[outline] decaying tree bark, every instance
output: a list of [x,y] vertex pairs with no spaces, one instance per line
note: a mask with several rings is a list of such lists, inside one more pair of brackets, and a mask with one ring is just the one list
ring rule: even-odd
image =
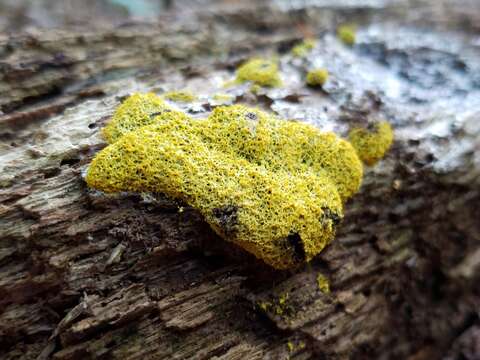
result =
[[[172,9],[158,25],[134,24],[109,30],[85,32],[66,30],[3,35],[0,41],[1,96],[0,145],[0,357],[7,359],[163,358],[186,359],[308,359],[339,358],[480,359],[479,287],[480,247],[480,49],[475,35],[480,9],[472,2],[387,1],[329,2],[319,7],[307,5],[289,10],[270,3],[245,2],[229,7],[219,3],[193,15]],[[157,194],[124,194],[109,197],[87,189],[82,176],[93,155],[105,145],[98,132],[123,97],[135,91],[189,88],[205,97],[184,109],[201,117],[215,104],[210,95],[222,91],[221,83],[231,78],[234,67],[249,56],[279,53],[286,87],[253,96],[246,87],[237,89],[236,100],[273,110],[283,117],[308,121],[345,135],[346,124],[386,116],[396,130],[396,142],[383,163],[366,171],[361,193],[346,205],[346,214],[335,241],[308,266],[289,272],[274,271],[216,236],[193,209],[183,208]],[[301,81],[305,70],[313,66],[327,66],[332,78],[323,91],[308,90]],[[358,43],[350,49],[331,36],[336,24],[346,21],[358,23]],[[293,59],[287,50],[304,35],[315,35],[321,40],[307,60]],[[430,30],[416,28],[419,13]],[[318,282],[328,278],[330,292]]]

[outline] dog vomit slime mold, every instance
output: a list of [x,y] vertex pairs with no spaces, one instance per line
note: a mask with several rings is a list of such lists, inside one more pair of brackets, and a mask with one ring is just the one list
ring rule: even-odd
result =
[[304,123],[282,120],[260,110],[239,105],[216,107],[206,119],[193,119],[182,113],[170,109],[153,94],[141,95],[137,93],[122,103],[103,133],[110,144],[96,155],[87,171],[86,182],[91,187],[108,193],[124,191],[141,192],[149,191],[163,193],[173,199],[179,200],[197,209],[217,234],[226,240],[235,243],[277,269],[287,269],[309,261],[334,238],[336,226],[343,216],[343,203],[360,189],[363,167],[353,145],[330,132],[325,132]]

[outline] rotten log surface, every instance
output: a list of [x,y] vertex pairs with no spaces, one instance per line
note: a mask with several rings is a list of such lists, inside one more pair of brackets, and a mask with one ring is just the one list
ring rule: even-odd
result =
[[[397,1],[386,1],[334,1],[301,2],[303,7],[288,9],[273,2],[212,3],[193,14],[180,6],[163,15],[159,24],[130,24],[111,29],[81,31],[73,29],[6,33],[0,37],[1,106],[0,133],[0,358],[13,359],[153,358],[158,359],[317,359],[321,358],[384,359],[479,359],[480,253],[480,51],[478,36],[480,9],[473,1]],[[109,197],[87,189],[82,176],[93,155],[105,145],[98,132],[123,97],[135,91],[158,91],[188,88],[200,95],[200,101],[182,108],[203,117],[215,103],[211,95],[224,91],[222,83],[231,79],[235,65],[252,55],[279,53],[285,88],[252,95],[245,86],[235,89],[235,101],[261,106],[287,118],[299,119],[344,135],[349,123],[387,117],[396,130],[396,142],[386,159],[366,172],[361,192],[346,205],[346,215],[335,241],[305,268],[287,272],[274,271],[233,246],[217,238],[196,212],[154,194],[123,194]],[[332,78],[322,92],[304,87],[302,75],[312,66],[327,66]],[[304,35],[316,35],[320,43],[306,61],[291,58],[287,50]],[[336,24],[346,21],[358,23],[358,43],[350,50],[332,36]],[[330,281],[330,292],[322,291],[317,282],[319,273]]]

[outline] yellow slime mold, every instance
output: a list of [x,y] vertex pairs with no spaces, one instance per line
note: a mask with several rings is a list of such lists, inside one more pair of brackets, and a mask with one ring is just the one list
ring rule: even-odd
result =
[[174,112],[166,112],[154,117],[150,124],[129,131],[98,153],[88,169],[86,180],[89,186],[107,192],[133,191],[137,192],[146,191],[161,192],[173,199],[178,199],[197,209],[211,226],[221,237],[242,247],[275,268],[286,269],[309,261],[325,247],[334,237],[336,225],[343,216],[343,202],[358,190],[362,176],[362,165],[353,147],[332,133],[326,133],[306,124],[278,119],[257,109],[236,105],[216,108],[207,119],[192,119],[185,115],[180,116]]

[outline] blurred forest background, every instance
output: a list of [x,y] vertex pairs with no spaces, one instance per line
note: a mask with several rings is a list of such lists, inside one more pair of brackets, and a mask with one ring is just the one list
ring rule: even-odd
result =
[[[364,8],[380,9],[394,6],[405,11],[411,10],[411,14],[402,21],[415,21],[424,26],[434,21],[437,25],[446,24],[458,26],[465,28],[480,26],[478,20],[478,1],[474,0],[322,0],[133,0],[64,0],[60,1],[50,0],[1,0],[0,5],[0,31],[22,31],[31,27],[54,28],[76,27],[80,28],[91,27],[102,28],[120,25],[133,21],[146,21],[153,22],[172,12],[182,13],[186,16],[191,15],[193,11],[203,13],[216,13],[220,15],[223,11],[234,12],[236,8],[248,8],[266,6],[274,6],[286,12],[317,7],[329,9],[352,9]],[[436,18],[431,18],[433,13]]]

